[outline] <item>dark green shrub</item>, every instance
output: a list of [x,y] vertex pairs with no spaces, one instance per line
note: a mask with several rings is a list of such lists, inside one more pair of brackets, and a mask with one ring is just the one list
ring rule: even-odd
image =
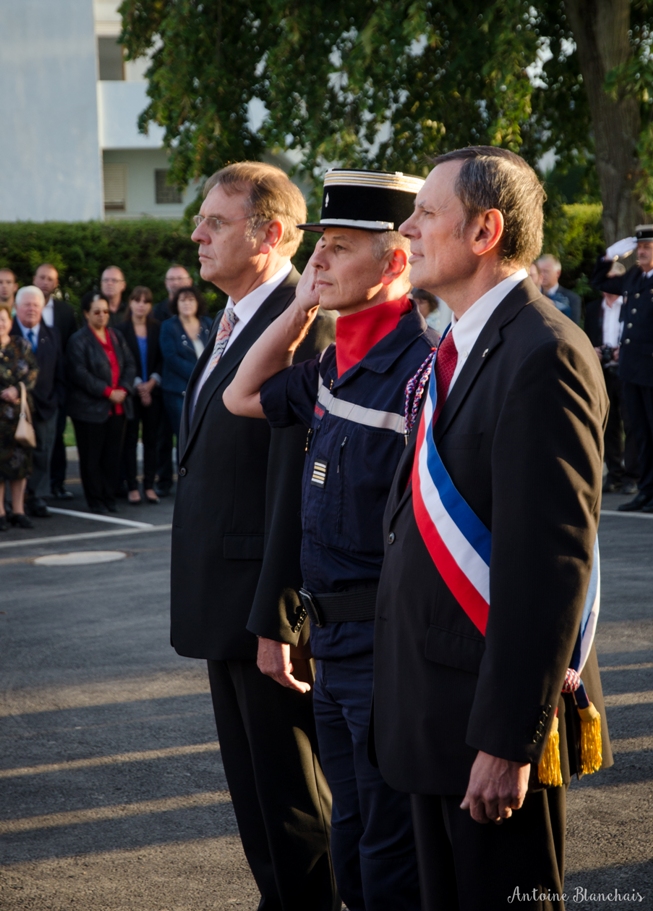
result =
[[590,300],[598,294],[590,287],[589,280],[597,257],[605,252],[605,245],[601,220],[602,214],[602,204],[591,204],[580,203],[557,206],[548,211],[545,223],[543,252],[553,254],[560,259],[562,267],[561,285],[574,290],[586,300]]

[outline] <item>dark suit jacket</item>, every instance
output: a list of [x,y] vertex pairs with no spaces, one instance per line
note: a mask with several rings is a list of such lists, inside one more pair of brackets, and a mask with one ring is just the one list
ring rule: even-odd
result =
[[153,309],[153,316],[161,323],[173,316],[173,315],[170,309],[170,299],[166,297],[155,305]]
[[[576,723],[575,710],[566,715],[561,688],[576,639],[588,584],[601,498],[603,429],[607,413],[607,398],[599,361],[583,331],[554,309],[528,278],[509,293],[484,326],[435,424],[435,441],[456,487],[492,534],[490,611],[486,637],[480,634],[451,594],[427,552],[414,518],[410,477],[415,449],[414,432],[397,471],[385,514],[386,552],[378,598],[375,651],[375,740],[381,773],[394,788],[415,793],[464,795],[477,750],[514,761],[538,763],[557,705],[560,709],[563,774],[568,777],[576,762],[564,728]],[[582,675],[590,696],[605,717],[594,654]],[[606,732],[605,763],[611,761]]]
[[603,343],[603,318],[602,299],[598,299],[587,304],[586,309],[584,325],[584,329],[594,347],[601,347]]
[[[71,338],[66,351],[65,366],[69,387],[67,412],[73,420],[87,421],[93,423],[104,423],[111,415],[111,403],[104,394],[105,388],[112,385],[110,363],[99,342],[90,328],[86,325]],[[127,390],[129,394],[123,402],[123,411],[127,419],[133,418],[133,404],[131,398],[136,370],[134,360],[122,334],[108,327],[106,331],[110,335],[120,368],[119,386]]]
[[73,307],[66,301],[55,298],[53,303],[54,313],[54,326],[58,331],[60,336],[62,349],[65,352],[67,344],[71,336],[77,331],[78,327],[76,316]]
[[[149,380],[152,374],[156,374],[160,379],[163,367],[162,355],[159,343],[160,327],[159,321],[150,317],[147,322],[147,376],[142,376],[142,369],[139,345],[132,320],[128,319],[116,326],[116,331],[122,334],[132,355],[136,369],[136,376],[145,382]],[[154,387],[153,393],[158,391],[159,385]]]
[[[209,341],[191,376],[185,400],[179,440],[179,476],[173,521],[171,581],[171,642],[180,655],[220,660],[256,658],[256,635],[247,629],[251,611],[257,633],[283,641],[298,642],[296,589],[302,584],[299,560],[301,485],[306,431],[303,427],[271,431],[267,421],[236,416],[227,411],[221,398],[249,347],[292,301],[299,276],[295,270],[267,299],[221,359],[201,390],[190,427],[189,408],[195,385],[211,355],[220,315],[216,318]],[[333,339],[333,320],[321,315],[298,357],[312,357]]]
[[[50,328],[41,320],[39,331],[37,350],[35,354],[38,367],[38,374],[35,386],[32,393],[36,418],[44,422],[52,417],[65,399],[65,394],[63,356],[59,334],[55,327]],[[23,337],[18,321],[14,319],[12,329],[10,334]]]

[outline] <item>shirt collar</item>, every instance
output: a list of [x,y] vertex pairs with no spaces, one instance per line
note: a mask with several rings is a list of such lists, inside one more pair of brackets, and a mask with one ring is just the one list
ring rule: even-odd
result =
[[559,283],[556,283],[555,285],[550,288],[547,292],[545,292],[547,296],[551,296],[553,295],[558,291],[559,287]]
[[36,341],[38,341],[40,325],[38,322],[31,330],[24,326],[21,322],[17,316],[15,318],[18,325],[24,338],[28,338],[27,337],[28,332],[33,332]]
[[452,315],[452,326],[451,330],[459,357],[466,358],[490,317],[509,292],[527,277],[526,269],[520,269],[499,283],[484,294],[458,319]]
[[269,296],[288,276],[292,269],[292,264],[289,260],[284,266],[275,273],[272,277],[239,300],[236,305],[229,296],[225,309],[234,309],[238,318],[239,323],[244,327],[253,317],[261,306]]

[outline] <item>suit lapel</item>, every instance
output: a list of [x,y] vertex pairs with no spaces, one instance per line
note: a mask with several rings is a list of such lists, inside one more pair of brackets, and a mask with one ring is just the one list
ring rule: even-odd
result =
[[[450,395],[442,409],[434,429],[434,436],[436,443],[441,439],[465,400],[483,367],[489,362],[491,354],[502,342],[502,328],[513,320],[521,309],[540,295],[533,294],[528,285],[532,283],[527,279],[511,291],[496,309],[482,330],[456,381]],[[415,455],[417,433],[416,429],[421,418],[423,400],[414,428],[396,472],[390,499],[393,514],[397,512],[404,502],[412,493],[409,475],[407,478],[408,465],[412,468]]]
[[190,426],[188,426],[188,414],[195,387],[205,368],[206,364],[212,353],[219,322],[217,317],[205,349],[194,370],[189,383],[185,398],[182,420],[182,424],[188,435],[182,451],[182,459],[190,446],[197,432],[209,403],[226,379],[238,365],[252,345],[272,321],[278,317],[286,308],[294,295],[299,275],[294,268],[281,285],[270,294],[222,357],[206,381],[199,394]]

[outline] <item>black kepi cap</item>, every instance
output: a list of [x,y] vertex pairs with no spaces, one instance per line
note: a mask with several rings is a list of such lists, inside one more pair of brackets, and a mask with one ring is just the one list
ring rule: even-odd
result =
[[653,241],[653,223],[648,225],[638,225],[635,230],[635,236],[637,240],[648,240]]
[[321,216],[319,223],[301,224],[299,228],[321,233],[325,228],[339,226],[379,232],[397,230],[400,224],[412,214],[416,195],[424,183],[424,179],[399,172],[390,172],[333,168],[327,171],[324,182]]

